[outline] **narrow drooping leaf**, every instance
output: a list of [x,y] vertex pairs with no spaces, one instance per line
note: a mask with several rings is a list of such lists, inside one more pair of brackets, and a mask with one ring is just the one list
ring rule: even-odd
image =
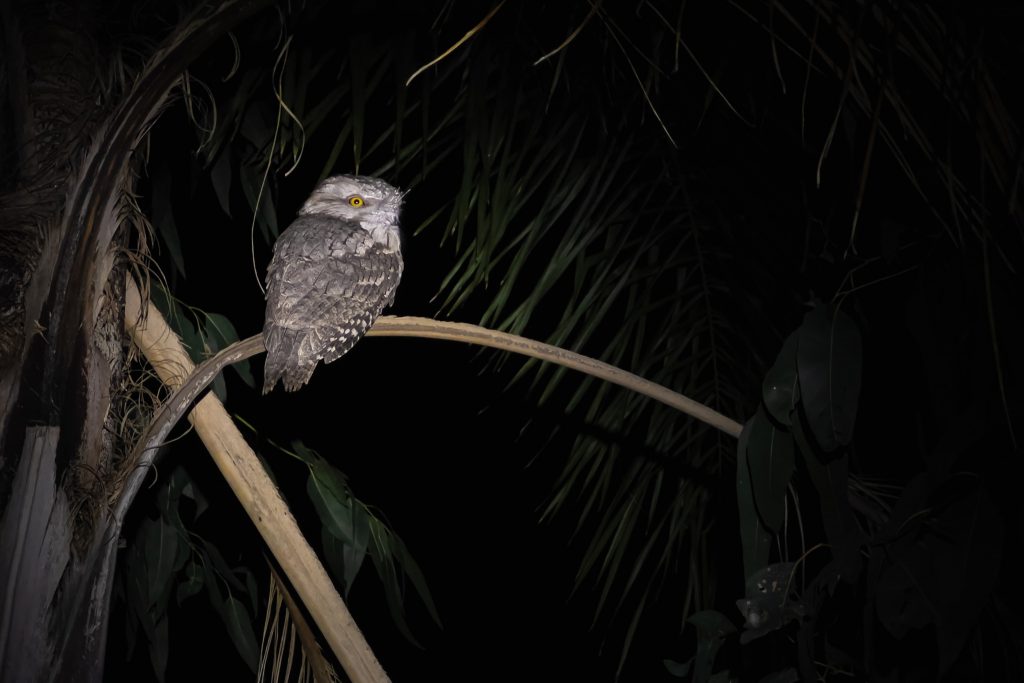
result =
[[751,418],[744,427],[740,437],[737,450],[736,487],[744,570],[744,576],[749,577],[767,564],[770,548],[771,536],[757,511],[748,455],[748,446],[751,434],[756,418]]
[[259,655],[258,644],[252,624],[252,620],[245,605],[232,595],[229,595],[223,604],[221,614],[229,636],[243,660],[254,673],[256,671]]
[[782,527],[785,512],[787,488],[794,469],[794,443],[791,434],[773,425],[760,409],[753,418],[747,444],[747,461],[750,473],[756,507],[759,514],[767,529],[774,533],[779,533]]

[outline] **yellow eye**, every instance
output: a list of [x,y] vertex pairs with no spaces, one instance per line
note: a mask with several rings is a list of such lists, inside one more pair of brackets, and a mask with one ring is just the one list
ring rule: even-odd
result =
[[348,199],[348,203],[353,207],[360,207],[364,205],[365,201],[361,196],[357,195],[353,195]]

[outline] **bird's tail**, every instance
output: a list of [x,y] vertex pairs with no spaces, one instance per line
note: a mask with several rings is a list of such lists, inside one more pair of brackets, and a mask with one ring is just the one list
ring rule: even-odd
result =
[[263,331],[264,342],[267,350],[264,373],[263,395],[269,393],[280,379],[286,391],[295,391],[309,381],[316,364],[315,359],[308,363],[300,363],[298,350],[303,336],[301,332],[273,325],[266,325]]

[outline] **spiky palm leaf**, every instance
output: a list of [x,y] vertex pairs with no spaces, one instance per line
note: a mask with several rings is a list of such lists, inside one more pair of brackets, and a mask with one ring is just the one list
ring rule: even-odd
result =
[[[287,170],[312,139],[324,150],[323,170],[334,169],[341,158],[427,189],[439,200],[422,228],[452,250],[455,264],[441,287],[444,312],[477,311],[481,323],[588,353],[685,393],[737,418],[751,413],[757,399],[758,380],[788,324],[734,314],[763,306],[768,286],[795,306],[808,292],[770,283],[758,269],[756,256],[797,271],[807,262],[794,256],[800,240],[840,244],[856,252],[861,208],[872,197],[871,175],[882,142],[913,188],[935,212],[941,232],[960,245],[970,233],[999,245],[1003,237],[986,219],[994,210],[980,192],[985,183],[957,172],[952,129],[976,132],[982,171],[1010,201],[1011,224],[1020,225],[1014,202],[1019,166],[1010,156],[1020,135],[984,63],[945,43],[952,28],[929,6],[808,1],[804,4],[742,2],[695,9],[686,3],[644,2],[628,8],[591,2],[545,7],[541,16],[522,6],[505,6],[469,41],[404,88],[403,78],[450,43],[415,51],[416,28],[394,49],[358,38],[336,50],[305,39],[284,43],[275,68],[276,98],[263,97],[267,83],[248,74],[237,81],[206,152],[212,165],[235,144],[232,162],[254,206],[265,168]],[[597,577],[600,607],[618,608],[635,595],[628,632],[687,552],[688,586],[675,592],[683,616],[711,601],[714,572],[707,570],[707,505],[735,444],[636,396],[587,381],[566,387],[560,371],[526,365],[540,402],[558,401],[593,433],[579,436],[544,515],[571,510],[588,536],[579,578]],[[839,213],[845,219],[823,226],[824,236],[779,230],[766,237],[739,223],[736,214],[759,216],[792,193],[787,180],[765,177],[728,181],[748,168],[741,144],[719,151],[730,175],[715,187],[681,161],[676,144],[698,149],[700,126],[724,126],[745,142],[773,89],[800,93],[797,114],[779,128],[788,136],[779,148],[813,155],[820,185],[839,173],[828,162],[846,116],[854,170]],[[763,51],[729,52],[709,37],[724,35],[737,42],[762,40]],[[442,34],[460,35],[471,22],[440,12]],[[328,98],[310,99],[310,81],[320,78],[333,83]],[[455,158],[462,161],[462,174],[441,176],[434,171]],[[274,231],[266,204],[256,213],[267,235]],[[395,110],[395,120],[367,119],[366,111]],[[901,84],[912,79],[927,95],[904,95]],[[945,115],[941,126],[927,120],[938,106]],[[297,21],[295,34],[312,29]],[[603,78],[592,81],[596,61]],[[807,98],[821,89],[831,97]]]

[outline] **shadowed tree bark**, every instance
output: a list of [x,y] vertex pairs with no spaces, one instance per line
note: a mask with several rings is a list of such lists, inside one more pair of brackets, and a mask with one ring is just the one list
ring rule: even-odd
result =
[[101,681],[117,536],[121,521],[108,516],[121,492],[128,449],[120,416],[131,397],[125,377],[126,347],[123,324],[125,249],[135,225],[132,198],[134,153],[191,60],[235,24],[267,3],[255,0],[200,7],[169,32],[136,76],[124,62],[125,57],[99,32],[104,3],[5,2],[2,11],[7,107],[4,190],[0,211],[0,361],[4,367],[0,376],[0,512],[0,679],[15,681],[60,680]]

